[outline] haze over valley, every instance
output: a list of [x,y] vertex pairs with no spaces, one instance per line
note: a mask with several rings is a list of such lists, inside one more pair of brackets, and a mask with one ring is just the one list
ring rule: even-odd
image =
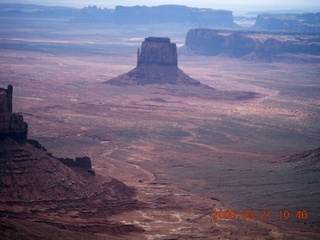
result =
[[[101,8],[95,6],[67,4],[62,7],[53,6],[62,2],[52,1],[49,6],[31,5],[0,4],[0,232],[0,239],[244,239],[318,239],[320,235],[320,120],[320,36],[320,25],[317,1],[305,2],[305,9],[315,6],[314,11],[292,11],[284,5],[286,11],[239,11],[236,16],[231,8],[209,9],[204,0],[195,6],[170,5],[162,6],[166,2],[127,5],[111,1]],[[292,6],[302,5],[301,1],[295,1]]]

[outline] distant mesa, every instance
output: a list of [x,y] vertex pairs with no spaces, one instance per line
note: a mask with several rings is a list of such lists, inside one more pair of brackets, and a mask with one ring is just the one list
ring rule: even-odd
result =
[[252,29],[258,30],[281,31],[293,32],[308,33],[320,33],[320,12],[316,13],[312,13],[294,14],[259,14],[257,17],[256,22]]
[[209,56],[222,55],[235,58],[241,58],[249,60],[278,61],[313,61],[320,62],[320,38],[318,34],[296,33],[251,31],[239,30],[227,30],[205,29],[192,29],[187,33],[186,40],[186,48],[196,54]]
[[104,23],[108,23],[113,21],[113,11],[114,10],[105,8],[103,9],[99,8],[95,6],[88,6],[90,7],[86,7],[81,10],[81,13],[72,20],[73,22],[84,23],[99,23],[103,22]]
[[116,6],[114,13],[114,22],[117,24],[167,24],[172,24],[176,23],[181,24],[186,24],[199,27],[222,27],[233,28],[238,26],[233,22],[233,15],[232,11],[224,10],[217,10],[206,8],[191,8],[186,6],[180,5],[161,5],[159,6],[154,6],[150,7],[144,6],[134,6],[130,7],[124,6]]
[[150,84],[170,84],[174,85],[179,84],[199,86],[203,85],[200,82],[193,79],[183,72],[178,66],[177,49],[176,44],[171,42],[170,38],[162,37],[149,37],[142,43],[141,52],[138,48],[137,55],[137,67],[129,72],[107,81],[105,83],[112,85],[121,86],[147,85]]
[[128,24],[132,25],[133,24],[175,24],[198,27],[209,27],[232,28],[239,27],[233,20],[233,15],[232,11],[224,10],[217,10],[206,8],[193,8],[181,5],[161,5],[159,6],[154,6],[150,7],[146,6],[118,6],[114,9],[103,9],[93,6],[82,9],[81,13],[73,19],[74,22],[95,23],[111,23],[124,25]]
[[9,3],[10,1],[7,1],[8,3],[0,3],[0,16],[3,17],[11,17],[34,18],[44,18],[42,17],[55,19],[56,18],[71,18],[75,17],[80,14],[80,9],[70,7],[58,6],[49,6],[30,4],[24,4],[26,3],[21,4]]

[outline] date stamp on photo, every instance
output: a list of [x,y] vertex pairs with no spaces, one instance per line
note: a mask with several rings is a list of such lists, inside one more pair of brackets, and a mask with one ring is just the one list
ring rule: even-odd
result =
[[273,218],[284,219],[286,220],[294,218],[297,219],[302,219],[304,220],[308,218],[308,214],[307,210],[298,210],[296,211],[282,210],[275,212],[273,212],[269,210],[262,210],[258,211],[252,210],[242,210],[241,212],[234,210],[213,210],[212,213],[212,219],[218,220],[239,219],[244,219],[242,220],[251,219],[256,219],[265,220]]

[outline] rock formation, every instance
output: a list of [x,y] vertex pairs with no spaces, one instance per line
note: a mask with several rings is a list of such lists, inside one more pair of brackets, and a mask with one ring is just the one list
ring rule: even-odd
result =
[[20,141],[24,141],[27,139],[28,127],[27,123],[24,122],[23,117],[23,116],[18,113],[12,113],[12,106],[13,88],[10,84],[7,89],[1,88],[0,89],[0,139],[2,139],[6,137],[10,137],[16,140]]
[[192,29],[187,33],[186,40],[186,47],[190,50],[197,54],[204,55],[209,55],[213,56],[222,54],[231,57],[251,59],[259,59],[268,61],[272,61],[276,57],[281,55],[290,54],[290,56],[299,54],[306,58],[310,55],[316,59],[320,54],[320,37],[313,34],[298,34],[274,32],[246,31],[233,31],[225,30],[203,29]]
[[[23,219],[25,224],[35,221],[41,224],[49,224],[52,231],[59,232],[60,228],[71,231],[87,233],[106,233],[111,234],[125,232],[140,231],[140,229],[130,224],[112,223],[107,221],[106,217],[126,211],[137,209],[138,205],[134,199],[135,191],[134,189],[125,185],[121,182],[115,179],[98,176],[93,176],[85,171],[80,172],[63,164],[43,149],[36,148],[27,141],[24,143],[20,143],[10,138],[5,138],[0,141],[0,225],[6,225],[13,221]],[[5,236],[13,234],[18,234],[15,238],[5,238],[8,239],[19,239],[19,234],[30,234],[30,232],[23,230],[19,233],[13,228],[9,229],[0,227],[0,235]],[[41,239],[39,236],[35,236],[29,239]]]
[[170,84],[201,85],[200,82],[193,79],[187,75],[180,69],[178,67],[177,52],[176,43],[171,43],[169,38],[155,37],[149,37],[142,43],[141,52],[138,48],[137,57],[137,67],[129,72],[112,79],[106,82],[108,84],[120,86],[136,85],[159,84]]
[[186,6],[174,5],[161,5],[159,6],[148,7],[146,6],[135,6],[129,7],[121,6],[117,6],[114,12],[114,22],[117,24],[183,24],[190,25],[198,27],[220,27],[233,28],[238,26],[233,22],[233,15],[232,11],[223,10],[219,10],[199,8],[191,8]]
[[[137,209],[139,204],[133,198],[135,194],[134,189],[113,178],[94,176],[90,157],[78,157],[74,159],[57,159],[42,146],[38,141],[27,139],[27,125],[21,115],[12,113],[12,86],[8,86],[8,89],[0,89],[0,101],[1,113],[0,117],[1,128],[0,151],[0,235],[8,239],[19,239],[21,234],[31,234],[27,231],[21,230],[19,226],[29,225],[29,221],[45,225],[50,224],[50,231],[60,232],[60,228],[71,231],[114,234],[123,232],[142,231],[132,224],[114,223],[106,221],[106,216]],[[23,223],[16,225],[11,223],[23,218]],[[28,239],[42,239],[42,237],[32,235],[32,237],[24,237]],[[7,228],[2,226],[12,226]],[[25,229],[30,227],[21,227]]]
[[283,31],[295,32],[308,33],[320,33],[320,13],[306,13],[302,14],[258,14],[255,25],[252,28],[256,30]]
[[[38,141],[31,139],[27,139],[28,127],[27,123],[23,121],[23,116],[18,113],[12,113],[13,105],[12,106],[13,92],[13,88],[10,84],[7,89],[0,88],[0,141],[6,138],[11,138],[19,142],[23,142],[27,141],[30,144],[36,148],[41,149],[47,151]],[[63,163],[68,166],[73,166],[83,168],[87,170],[94,175],[94,170],[90,167],[92,166],[90,157],[77,157],[75,160],[71,159],[74,163],[67,162],[68,158],[64,159],[65,158],[58,159]]]
[[190,23],[190,25],[203,28],[204,27],[209,28],[207,27],[214,28],[239,28],[239,27],[235,22],[234,24],[233,13],[232,11],[225,10],[203,9],[194,9],[192,13],[192,17]]
[[176,66],[177,68],[177,49],[176,44],[172,43],[171,43],[169,38],[149,37],[150,38],[146,38],[141,47],[141,54],[139,49],[138,48],[137,59],[137,67],[138,67],[142,64],[155,64],[167,66]]
[[105,8],[103,9],[99,8],[95,6],[90,6],[82,9],[80,15],[76,17],[72,20],[73,22],[82,23],[108,23],[113,22],[113,10]]
[[41,17],[50,18],[71,18],[75,17],[80,13],[80,9],[76,8],[59,6],[48,6],[31,4],[27,4],[27,1],[23,4],[18,4],[7,2],[9,3],[0,3],[0,15],[1,17],[5,17],[32,18],[37,18]]
[[[53,157],[37,140],[27,139],[27,124],[23,120],[23,116],[12,112],[13,87],[10,84],[7,89],[0,88],[0,127],[1,132],[0,147],[0,201],[8,198],[12,200],[51,199],[56,199],[70,197],[79,197],[85,194],[86,186],[86,181],[79,175],[74,167],[84,169],[93,174],[91,159],[87,156],[83,157],[77,157],[75,159]],[[68,192],[63,191],[68,190]]]
[[95,175],[95,171],[92,169],[92,165],[90,157],[86,156],[84,157],[76,157],[75,159],[67,158],[57,158],[58,160],[67,166],[72,167],[78,167],[86,170],[90,173],[94,175]]

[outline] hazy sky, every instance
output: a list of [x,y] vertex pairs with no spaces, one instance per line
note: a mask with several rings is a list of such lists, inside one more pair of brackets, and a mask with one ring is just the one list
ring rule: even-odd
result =
[[96,5],[102,7],[113,7],[117,5],[124,5],[128,6],[139,5],[145,5],[149,6],[153,5],[170,4],[189,5],[187,6],[200,7],[221,8],[233,10],[231,9],[234,8],[241,9],[241,8],[250,10],[255,9],[262,9],[266,10],[273,9],[282,9],[305,8],[313,9],[317,12],[320,8],[320,0],[139,0],[94,0],[90,1],[84,0],[45,0],[47,1],[39,0],[26,0],[22,1],[16,0],[0,0],[0,3],[29,3],[45,5],[55,5],[66,6],[83,7],[91,5]]

